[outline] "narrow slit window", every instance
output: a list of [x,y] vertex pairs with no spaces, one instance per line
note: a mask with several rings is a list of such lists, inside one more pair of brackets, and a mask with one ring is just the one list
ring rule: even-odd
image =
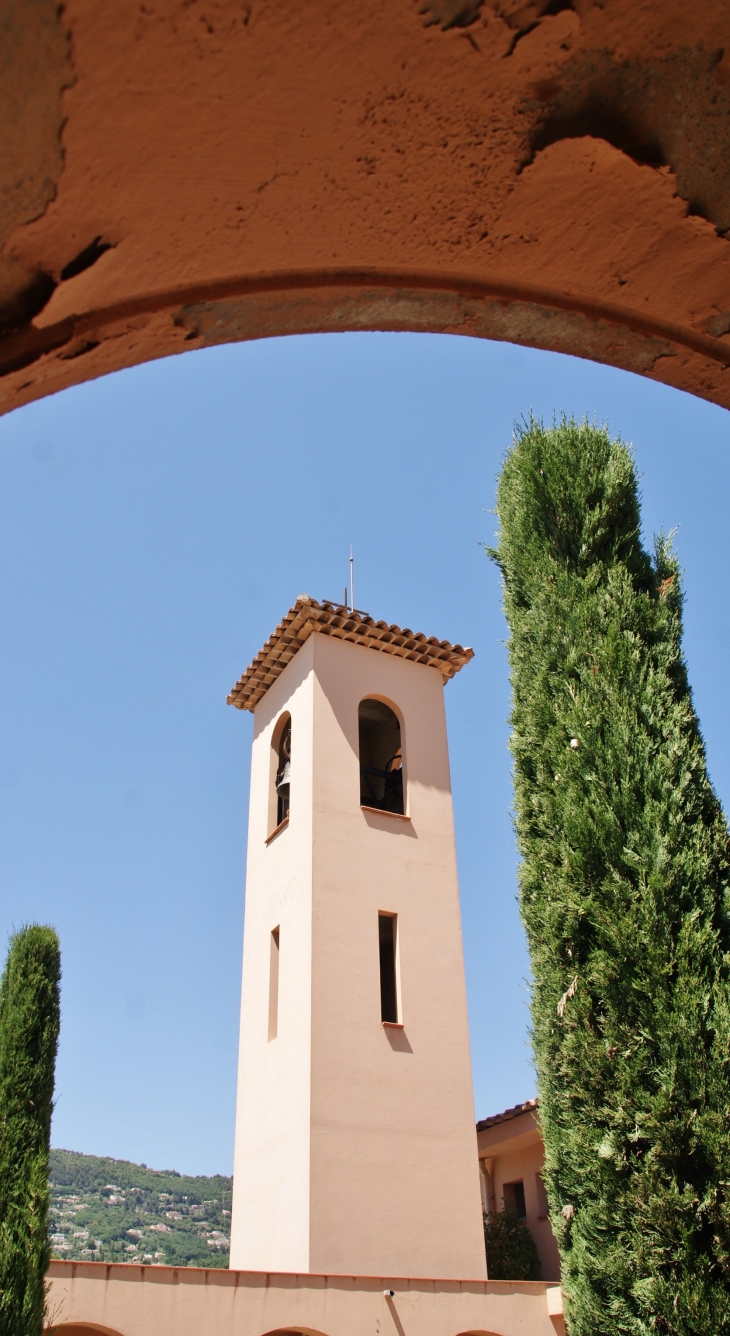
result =
[[395,1024],[399,1024],[397,977],[397,916],[389,914],[379,914],[379,937],[381,1022]]
[[278,926],[271,931],[270,940],[269,1000],[268,1029],[268,1041],[276,1040],[278,1029],[279,962],[280,950],[280,930]]
[[367,697],[360,702],[358,712],[359,732],[360,788],[360,802],[362,806],[404,815],[404,796],[401,727],[395,712],[384,702]]

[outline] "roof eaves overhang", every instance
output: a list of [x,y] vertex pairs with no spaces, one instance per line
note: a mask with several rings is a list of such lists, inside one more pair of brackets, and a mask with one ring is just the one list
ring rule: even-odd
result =
[[227,703],[252,712],[268,690],[312,633],[329,635],[355,644],[439,669],[444,683],[451,679],[474,655],[473,649],[448,642],[374,619],[365,613],[327,602],[320,603],[306,595],[301,595],[279,624],[227,697]]

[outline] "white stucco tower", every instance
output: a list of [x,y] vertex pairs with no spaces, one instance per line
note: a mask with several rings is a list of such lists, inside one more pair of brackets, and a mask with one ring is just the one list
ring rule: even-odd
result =
[[231,1251],[231,1268],[253,1271],[477,1279],[486,1277],[443,688],[473,652],[301,596],[232,691],[229,702],[254,714]]

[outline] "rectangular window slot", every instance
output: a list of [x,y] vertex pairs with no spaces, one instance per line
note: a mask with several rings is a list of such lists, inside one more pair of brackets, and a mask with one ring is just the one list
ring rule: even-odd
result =
[[279,948],[280,930],[278,926],[271,931],[270,940],[269,1002],[268,1025],[268,1041],[276,1040],[278,1029],[278,1004],[279,982]]
[[518,1219],[524,1219],[526,1216],[526,1205],[523,1179],[514,1182],[504,1184],[503,1189],[503,1196],[505,1209],[514,1213]]
[[380,983],[381,1007],[381,1019],[383,1023],[399,1024],[397,974],[397,915],[382,913],[378,915],[379,931]]

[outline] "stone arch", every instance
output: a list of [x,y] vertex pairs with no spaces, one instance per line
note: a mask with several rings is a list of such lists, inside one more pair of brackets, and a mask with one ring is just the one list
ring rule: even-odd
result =
[[55,1324],[49,1329],[49,1336],[124,1336],[124,1334],[115,1329],[93,1323],[88,1323],[76,1322]]
[[173,0],[151,10],[125,0],[110,8],[95,0],[65,9],[48,0],[29,6],[10,0],[7,47],[14,54],[3,81],[0,121],[8,146],[0,158],[0,406],[4,411],[71,384],[181,350],[270,335],[361,329],[449,332],[512,341],[609,362],[730,406],[730,67],[730,15],[725,0],[710,0],[695,10],[651,0],[639,12],[626,0],[604,7],[585,0],[373,0],[361,7],[309,0],[297,6],[270,6],[262,0],[215,0],[205,10]]
[[263,1336],[326,1336],[318,1329],[307,1327],[295,1326],[297,1327],[278,1328],[261,1334]]

